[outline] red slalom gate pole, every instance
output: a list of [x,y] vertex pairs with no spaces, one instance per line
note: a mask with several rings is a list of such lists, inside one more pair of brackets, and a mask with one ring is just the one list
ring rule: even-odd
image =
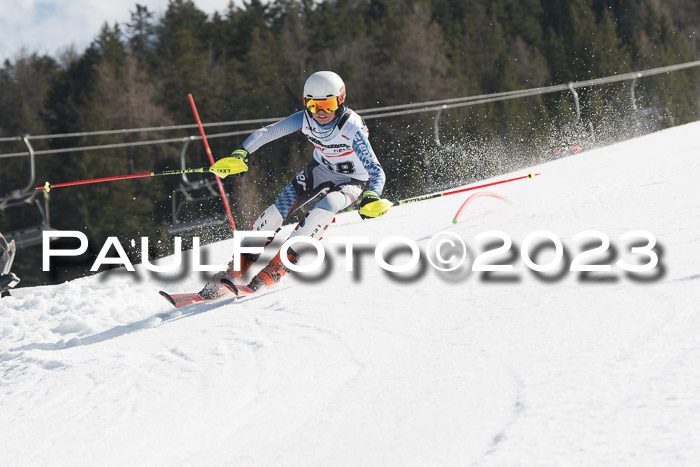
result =
[[[194,100],[191,92],[188,96],[195,117],[202,137],[206,152],[212,166],[215,162],[202,125]],[[221,181],[217,176],[217,183],[226,212],[230,223],[234,232],[237,230],[235,224],[227,198]]]
[[524,179],[535,179],[533,178],[542,174],[536,173],[531,172],[524,176],[489,183],[461,189],[428,195],[407,199],[393,202],[393,205],[396,206],[405,204],[415,202],[456,194],[496,185],[512,182]]
[[506,202],[511,203],[506,197],[496,193],[490,192],[478,192],[470,195],[465,201],[459,209],[455,215],[452,221],[453,224],[457,224],[461,215],[467,206],[475,199],[481,197],[491,197],[499,199]]

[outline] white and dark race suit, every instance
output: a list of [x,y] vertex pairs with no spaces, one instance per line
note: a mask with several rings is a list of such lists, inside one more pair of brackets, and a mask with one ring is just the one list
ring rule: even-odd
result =
[[381,195],[386,178],[385,174],[368,140],[368,129],[361,117],[349,108],[345,108],[343,113],[326,125],[319,124],[305,110],[297,112],[282,120],[255,131],[240,146],[251,154],[265,144],[300,130],[314,146],[313,161],[303,168],[280,194],[274,203],[284,220],[297,209],[322,192],[328,193],[339,192],[346,196],[326,196],[313,207],[335,212],[346,208],[358,200],[365,188]]

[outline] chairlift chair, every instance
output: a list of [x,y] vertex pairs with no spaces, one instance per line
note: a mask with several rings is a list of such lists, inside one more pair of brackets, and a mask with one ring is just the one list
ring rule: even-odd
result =
[[[216,189],[216,180],[210,179],[190,180],[184,172],[181,176],[180,186],[172,192],[172,222],[166,228],[171,235],[178,235],[219,227],[228,222],[226,218],[222,216],[214,216],[202,217],[187,221],[180,219],[184,208],[190,205],[201,203],[220,198],[220,194]],[[183,170],[187,168],[186,161],[186,153],[189,143],[195,138],[191,137],[185,140],[180,155],[181,167]]]
[[15,190],[4,196],[0,197],[0,210],[3,211],[9,208],[19,207],[27,209],[26,206],[34,205],[42,218],[38,225],[32,225],[5,233],[5,237],[10,241],[14,241],[14,243],[18,249],[41,245],[43,237],[43,231],[50,230],[49,215],[49,194],[45,191],[41,191],[43,194],[43,203],[38,199],[39,191],[34,188],[36,175],[35,166],[35,152],[29,140],[31,136],[25,135],[22,139],[27,147],[29,153],[30,171],[30,178],[28,183],[24,188]]

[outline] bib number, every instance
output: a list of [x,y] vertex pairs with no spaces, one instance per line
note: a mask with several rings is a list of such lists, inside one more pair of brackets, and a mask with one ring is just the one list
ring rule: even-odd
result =
[[333,172],[341,174],[351,174],[355,173],[355,167],[353,161],[348,161],[340,162],[336,164],[331,163],[331,162],[324,158],[322,160],[327,169]]

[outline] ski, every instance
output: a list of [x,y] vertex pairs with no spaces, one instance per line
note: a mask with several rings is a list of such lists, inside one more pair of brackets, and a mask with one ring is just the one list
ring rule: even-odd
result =
[[170,294],[163,291],[159,291],[159,294],[165,298],[170,303],[177,308],[179,308],[190,305],[196,303],[202,302],[207,300],[196,293],[174,294]]
[[210,301],[213,299],[207,299],[202,297],[197,293],[174,294],[170,294],[163,291],[159,291],[160,295],[162,296],[175,307],[178,308],[184,307],[189,305],[202,302]]
[[[180,308],[198,303],[214,301],[223,298],[235,298],[228,295],[211,299],[204,298],[197,293],[171,294],[164,291],[159,291],[159,294],[175,307]],[[221,283],[225,286],[227,290],[233,293],[236,298],[255,293],[255,291],[244,285],[237,285],[226,279],[222,279]]]
[[233,283],[229,280],[224,278],[220,282],[225,286],[238,297],[241,297],[247,295],[254,294],[255,290],[251,289],[247,286]]

